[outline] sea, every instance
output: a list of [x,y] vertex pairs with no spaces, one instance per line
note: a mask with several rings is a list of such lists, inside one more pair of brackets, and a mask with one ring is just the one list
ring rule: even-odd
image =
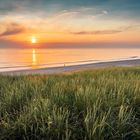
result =
[[139,59],[140,57],[140,48],[0,48],[0,72],[11,71],[23,70],[28,69],[35,69],[53,67],[57,67],[75,65],[91,63],[95,63],[107,61],[114,61],[132,59]]

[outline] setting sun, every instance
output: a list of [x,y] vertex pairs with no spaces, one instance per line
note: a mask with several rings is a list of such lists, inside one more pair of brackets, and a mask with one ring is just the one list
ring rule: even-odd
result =
[[32,37],[31,39],[31,43],[35,44],[36,42],[37,44],[37,40],[36,37]]

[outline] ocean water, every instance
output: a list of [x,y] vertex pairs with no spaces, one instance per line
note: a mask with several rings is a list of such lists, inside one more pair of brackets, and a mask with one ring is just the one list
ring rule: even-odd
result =
[[10,71],[26,69],[30,69],[43,68],[50,67],[74,65],[85,63],[94,63],[104,61],[110,61],[126,59],[135,59],[140,58],[140,48],[131,49],[121,48],[123,49],[117,48],[107,48],[103,49],[91,48],[84,48],[80,49],[74,48],[58,48],[60,49],[54,48],[53,49],[49,48],[41,49],[37,48],[37,49],[34,48],[28,49],[6,48],[0,48],[0,72],[6,71]]

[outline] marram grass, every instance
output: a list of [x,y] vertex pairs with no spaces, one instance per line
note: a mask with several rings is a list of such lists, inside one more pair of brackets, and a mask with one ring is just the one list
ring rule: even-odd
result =
[[111,68],[92,70],[88,70],[69,74],[47,75],[39,76],[41,75],[29,76],[0,76],[0,140],[75,140],[140,140],[140,67],[135,67],[133,68]]

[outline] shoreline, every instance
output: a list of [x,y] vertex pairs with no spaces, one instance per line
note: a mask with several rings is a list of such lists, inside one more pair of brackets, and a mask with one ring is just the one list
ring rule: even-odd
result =
[[140,66],[140,59],[132,59],[130,60],[120,60],[108,61],[100,62],[85,64],[81,64],[66,66],[53,67],[43,68],[33,69],[19,70],[4,72],[0,72],[0,74],[5,75],[21,75],[38,74],[54,74],[68,72],[76,71],[80,70],[89,69],[97,68],[112,67],[116,67],[118,66],[123,67]]

